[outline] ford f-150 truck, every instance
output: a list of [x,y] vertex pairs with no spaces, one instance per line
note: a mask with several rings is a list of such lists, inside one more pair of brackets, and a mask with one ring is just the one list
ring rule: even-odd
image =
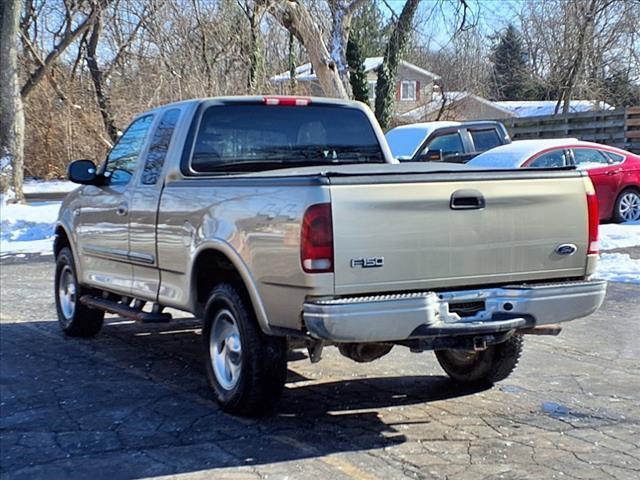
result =
[[163,106],[136,117],[99,167],[87,159],[71,163],[68,178],[84,186],[71,193],[61,206],[54,245],[56,259],[55,296],[60,326],[67,335],[85,337],[97,335],[106,311],[145,322],[169,322],[168,306],[202,318],[207,376],[216,398],[225,410],[250,416],[272,410],[284,388],[289,348],[307,348],[311,361],[318,361],[324,346],[333,345],[356,362],[372,361],[400,345],[417,352],[434,349],[439,362],[454,382],[491,384],[507,377],[519,361],[524,333],[557,334],[560,323],[588,315],[599,307],[605,294],[606,282],[592,279],[597,259],[598,205],[587,174],[573,170],[474,171],[460,165],[440,163],[400,164],[393,158],[378,124],[364,104],[326,99],[291,97],[237,97],[193,100]]

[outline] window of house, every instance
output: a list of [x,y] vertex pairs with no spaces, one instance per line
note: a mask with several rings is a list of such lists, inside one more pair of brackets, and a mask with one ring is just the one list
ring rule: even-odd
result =
[[107,157],[104,174],[110,179],[110,184],[115,185],[123,185],[128,183],[133,175],[137,165],[138,159],[144,145],[147,134],[152,123],[153,115],[147,115],[134,121],[119,139]]
[[416,101],[416,81],[401,81],[401,101]]
[[376,81],[369,81],[368,84],[368,96],[370,103],[374,103],[376,96],[376,91],[375,93],[376,87]]

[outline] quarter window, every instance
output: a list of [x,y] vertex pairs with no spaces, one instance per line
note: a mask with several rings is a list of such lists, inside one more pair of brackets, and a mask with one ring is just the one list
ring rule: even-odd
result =
[[416,81],[401,81],[401,101],[416,101]]
[[612,164],[622,163],[625,159],[625,156],[624,156],[620,154],[608,151],[603,151],[604,154],[609,157],[611,165]]
[[107,157],[104,175],[109,178],[109,183],[113,185],[124,185],[129,182],[135,171],[137,163],[147,135],[153,119],[153,115],[147,115],[134,121],[119,139]]
[[172,109],[165,112],[153,135],[149,149],[146,158],[142,178],[142,183],[146,185],[152,185],[156,184],[161,172],[177,121],[180,115],[180,109]]
[[609,159],[601,152],[595,149],[585,148],[578,148],[573,150],[575,162],[577,166],[587,167],[590,165],[596,166],[601,166],[609,164]]

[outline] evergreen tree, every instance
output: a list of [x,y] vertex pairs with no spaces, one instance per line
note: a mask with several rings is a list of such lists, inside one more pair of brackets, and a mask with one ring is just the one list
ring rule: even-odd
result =
[[605,102],[615,107],[622,107],[640,105],[640,86],[633,83],[629,77],[628,71],[622,70],[614,70],[604,79],[602,87],[603,93],[603,98]]
[[350,37],[355,39],[364,58],[383,55],[390,33],[392,23],[387,21],[379,7],[378,2],[371,1],[365,3],[354,15],[352,21],[350,31]]
[[346,55],[350,73],[349,79],[351,86],[354,99],[368,104],[369,100],[369,91],[367,75],[364,69],[364,60],[358,43],[356,39],[350,37],[348,41]]
[[530,98],[533,85],[528,70],[522,39],[513,25],[509,25],[504,32],[500,34],[491,54],[492,68],[491,86],[494,100],[521,100]]
[[386,47],[383,62],[380,66],[377,71],[378,76],[376,84],[375,115],[383,130],[386,130],[390,126],[394,111],[394,103],[396,87],[396,79],[398,67],[408,42],[412,25],[416,10],[420,0],[407,0],[397,21]]

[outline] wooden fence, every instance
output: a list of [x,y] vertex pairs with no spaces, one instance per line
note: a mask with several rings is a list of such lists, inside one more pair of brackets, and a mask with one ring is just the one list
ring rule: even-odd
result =
[[501,119],[514,140],[545,138],[573,138],[605,144],[621,148],[636,153],[640,153],[640,106],[610,110],[606,110],[543,116]]

